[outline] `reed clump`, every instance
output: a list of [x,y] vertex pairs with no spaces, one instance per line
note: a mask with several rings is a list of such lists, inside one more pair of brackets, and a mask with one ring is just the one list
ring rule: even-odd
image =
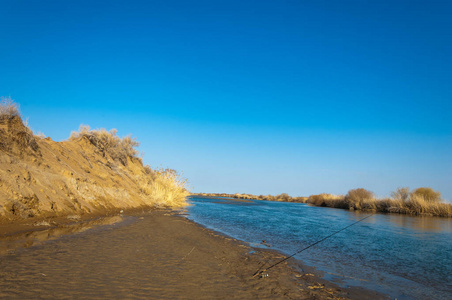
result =
[[185,199],[190,194],[187,188],[187,180],[182,177],[177,171],[169,168],[152,170],[149,166],[145,166],[145,169],[148,176],[144,177],[140,181],[140,189],[150,200],[153,205],[158,206],[180,207],[186,205]]
[[372,192],[362,188],[354,189],[350,190],[345,196],[339,196],[327,194],[312,195],[308,197],[307,203],[318,206],[355,210],[372,211],[386,213],[394,213],[414,215],[424,215],[444,217],[452,217],[452,204],[443,203],[439,192],[427,187],[419,188],[412,191],[408,188],[402,187],[391,193],[391,198],[386,198],[378,199]]

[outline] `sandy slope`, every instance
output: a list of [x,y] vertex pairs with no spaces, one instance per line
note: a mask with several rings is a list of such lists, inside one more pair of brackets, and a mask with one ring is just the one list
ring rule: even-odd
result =
[[142,189],[143,182],[147,180],[147,175],[140,158],[128,157],[126,161],[115,161],[106,153],[100,151],[85,138],[60,142],[55,142],[48,138],[43,139],[33,136],[32,132],[24,125],[19,116],[0,119],[0,222],[18,221],[24,219],[68,215],[78,215],[151,205],[156,205]]

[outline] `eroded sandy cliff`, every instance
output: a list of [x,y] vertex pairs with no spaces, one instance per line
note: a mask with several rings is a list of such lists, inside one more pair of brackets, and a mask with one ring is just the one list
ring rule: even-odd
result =
[[38,138],[23,123],[20,116],[3,115],[0,119],[0,222],[9,222],[22,219],[94,213],[145,206],[174,206],[183,205],[186,190],[175,181],[171,187],[172,174],[164,171],[153,171],[148,167],[143,166],[141,159],[133,155],[127,155],[120,159],[111,157],[108,152],[86,136],[59,142],[53,141],[49,138]]

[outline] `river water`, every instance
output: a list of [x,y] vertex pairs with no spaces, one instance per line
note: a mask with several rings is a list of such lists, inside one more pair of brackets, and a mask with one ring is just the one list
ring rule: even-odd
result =
[[[376,214],[295,256],[305,264],[312,266],[323,273],[325,278],[345,287],[350,286],[359,286],[385,293],[394,298],[401,299],[452,299],[452,220],[444,218],[417,217],[389,214]],[[187,209],[187,218],[209,228],[249,243],[253,246],[274,249],[289,255],[369,215],[368,213],[354,212],[345,210],[311,206],[306,204],[265,201],[238,201],[226,198],[213,198],[189,197],[190,205]]]

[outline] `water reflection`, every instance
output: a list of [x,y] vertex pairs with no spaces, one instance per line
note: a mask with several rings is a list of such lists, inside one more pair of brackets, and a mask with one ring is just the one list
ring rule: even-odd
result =
[[390,215],[386,215],[388,221],[397,226],[413,229],[421,231],[438,232],[436,233],[445,232],[452,232],[452,219],[448,218],[443,218],[423,216],[418,216],[414,217],[403,215],[394,215],[388,214]]
[[0,255],[3,255],[16,249],[21,248],[26,248],[37,245],[43,242],[55,239],[64,235],[83,232],[96,226],[107,225],[111,225],[123,221],[123,217],[119,216],[115,216],[111,217],[106,217],[94,220],[72,224],[58,226],[47,229],[34,231],[22,232],[7,236],[0,239]]

